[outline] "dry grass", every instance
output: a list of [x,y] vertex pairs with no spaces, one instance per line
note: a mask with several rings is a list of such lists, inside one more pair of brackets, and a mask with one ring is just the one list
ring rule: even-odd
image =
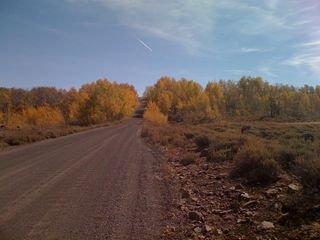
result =
[[22,145],[39,141],[47,139],[50,139],[68,135],[71,134],[82,131],[97,127],[110,125],[106,123],[105,124],[93,125],[88,127],[76,126],[68,126],[46,127],[47,128],[42,127],[34,128],[36,127],[30,128],[0,128],[0,150],[4,149],[10,146],[15,146]]
[[186,143],[192,140],[186,138],[184,134],[183,130],[170,125],[164,125],[166,126],[158,125],[153,125],[149,123],[145,123],[142,130],[141,135],[142,137],[147,138],[149,142],[153,144],[157,144],[165,146],[165,145],[170,144],[171,144],[177,147],[181,147],[186,145]]
[[55,138],[66,135],[71,134],[80,130],[79,128],[55,127],[57,128],[31,128],[9,129],[4,129],[0,130],[0,141],[2,145],[12,146],[21,145],[38,141],[51,138]]

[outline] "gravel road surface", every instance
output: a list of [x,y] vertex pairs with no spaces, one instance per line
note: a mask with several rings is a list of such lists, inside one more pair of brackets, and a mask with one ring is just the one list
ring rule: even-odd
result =
[[151,150],[142,142],[140,135],[142,119],[131,119],[124,123],[115,126],[96,129],[55,139],[49,140],[4,151],[0,153],[0,240],[49,239],[57,239],[61,240],[70,239],[78,240],[89,239],[158,239],[164,209],[163,188],[161,181],[159,181],[160,167]]

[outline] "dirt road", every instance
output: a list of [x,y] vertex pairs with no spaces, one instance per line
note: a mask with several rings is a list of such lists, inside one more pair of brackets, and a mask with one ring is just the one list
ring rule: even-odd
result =
[[141,124],[141,119],[133,119],[116,126],[101,128],[17,148],[0,153],[0,240],[6,240],[39,239],[43,240],[50,239],[73,239],[78,240],[89,239],[158,239],[163,208],[163,196],[161,192],[161,183],[157,176],[160,172],[159,162],[155,159],[150,149],[145,146],[140,138]]

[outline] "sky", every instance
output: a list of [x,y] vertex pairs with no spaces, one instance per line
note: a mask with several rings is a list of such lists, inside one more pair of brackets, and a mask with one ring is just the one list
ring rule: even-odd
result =
[[134,85],[140,94],[164,75],[178,79],[182,77],[194,80],[205,86],[208,81],[221,80],[239,80],[241,76],[259,76],[273,84],[287,84],[296,86],[320,84],[320,1],[314,0],[155,0],[0,0],[0,87],[11,87],[30,88],[36,86],[55,86],[59,88],[79,87],[83,84],[103,78],[120,82],[126,82]]

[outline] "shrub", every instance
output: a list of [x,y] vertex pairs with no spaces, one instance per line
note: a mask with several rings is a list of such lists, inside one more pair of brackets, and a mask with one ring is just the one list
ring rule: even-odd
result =
[[194,136],[194,134],[190,132],[187,132],[183,135],[188,139],[192,139]]
[[0,142],[0,149],[5,148],[9,146],[9,144],[5,142]]
[[269,184],[277,180],[280,170],[279,166],[275,160],[272,157],[269,151],[265,150],[261,145],[260,147],[246,146],[238,152],[234,159],[236,160],[235,167],[231,173],[231,177],[243,177],[248,184]]
[[160,124],[158,125],[166,124],[167,122],[167,116],[162,113],[156,103],[150,101],[147,106],[147,107],[143,116],[146,120],[151,122],[155,124]]
[[21,139],[12,137],[9,137],[4,140],[5,142],[6,143],[11,146],[21,145],[23,143]]
[[48,131],[46,138],[57,138],[58,136],[58,134],[52,131],[50,131],[49,133]]
[[297,160],[297,162],[299,170],[297,171],[297,175],[301,178],[301,182],[305,189],[313,192],[314,191],[319,192],[320,190],[320,157],[316,158],[310,159],[302,157],[301,158]]
[[164,136],[160,135],[160,139],[159,140],[161,145],[164,146],[168,145],[169,141],[169,137],[168,136]]
[[301,227],[297,228],[291,232],[289,233],[288,237],[291,239],[298,239],[311,240],[315,240],[319,239],[320,233],[320,223],[316,222],[314,222],[314,223],[306,225],[302,225]]
[[226,128],[222,127],[215,127],[214,130],[218,132],[226,132],[227,131]]
[[221,138],[217,138],[213,141],[211,139],[207,157],[207,161],[212,162],[220,162],[228,160],[233,160],[234,156],[236,155],[240,148],[240,147],[244,145],[244,142],[240,139],[229,139],[231,138],[225,139]]
[[244,143],[242,141],[238,140],[222,140],[211,142],[210,147],[216,150],[216,151],[225,150],[229,150],[236,153],[240,147],[244,145]]
[[177,147],[184,147],[186,144],[184,138],[180,136],[174,136],[174,137],[170,139],[170,142]]
[[275,154],[275,159],[283,168],[287,169],[291,169],[294,164],[294,162],[296,158],[297,152],[290,148],[286,147],[281,147],[283,148],[278,149]]
[[214,151],[211,149],[210,148],[207,157],[207,161],[210,162],[221,162],[229,160],[232,160],[234,156],[235,152],[231,149],[222,149],[218,151]]
[[209,140],[208,136],[203,135],[201,136],[197,136],[194,140],[195,144],[196,144],[199,151],[204,150],[202,149],[208,148],[210,144],[210,140]]
[[207,157],[207,161],[210,162],[222,162],[226,160],[226,156],[225,152],[221,151],[209,151]]

